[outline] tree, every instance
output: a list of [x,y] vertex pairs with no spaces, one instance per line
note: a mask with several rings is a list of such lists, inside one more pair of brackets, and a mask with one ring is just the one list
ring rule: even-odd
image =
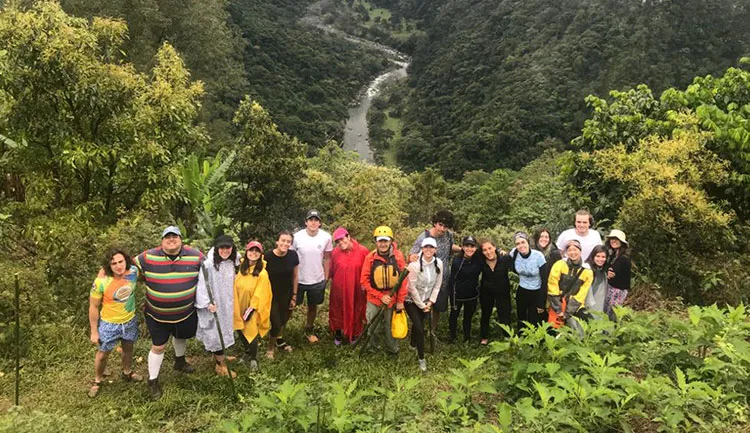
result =
[[733,216],[712,201],[706,189],[708,185],[724,185],[729,178],[728,165],[705,147],[706,137],[695,129],[688,132],[680,132],[668,139],[653,137],[643,140],[628,153],[624,144],[596,151],[584,157],[590,158],[605,180],[622,184],[626,193],[617,217],[616,226],[627,233],[634,259],[641,271],[674,295],[679,295],[694,303],[703,303],[712,299],[702,296],[700,289],[706,272],[718,270],[722,251],[730,251],[734,240],[731,228]]
[[240,104],[234,118],[234,123],[239,129],[239,135],[234,147],[237,156],[230,170],[229,179],[237,184],[234,188],[231,213],[235,220],[243,224],[242,235],[258,237],[263,239],[272,238],[280,229],[287,228],[296,215],[288,209],[296,209],[294,202],[299,180],[303,174],[305,166],[305,145],[298,140],[281,132],[261,105],[246,96]]
[[[712,76],[698,77],[685,90],[671,89],[664,91],[659,99],[654,98],[650,89],[645,84],[625,92],[610,91],[611,102],[590,95],[586,101],[593,109],[592,117],[586,120],[581,136],[573,140],[574,145],[584,150],[603,149],[622,144],[628,152],[648,136],[670,137],[684,130],[681,114],[693,113],[701,130],[709,132],[706,145],[722,159],[728,162],[731,170],[729,182],[722,187],[708,186],[709,193],[720,199],[727,200],[741,219],[746,219],[750,214],[750,71],[738,68],[729,68],[721,77]],[[582,192],[584,196],[593,196],[594,201],[606,201],[610,204],[603,211],[610,214],[622,201],[622,191],[613,190],[610,184],[597,184],[598,175],[581,161],[571,165],[572,184],[586,186]],[[750,59],[746,58],[740,62],[750,64]],[[689,122],[688,129],[696,126]]]
[[0,92],[7,97],[0,115],[0,128],[5,136],[23,145],[3,148],[8,172],[21,178],[29,200],[42,208],[73,206],[86,203],[110,220],[117,205],[126,208],[163,202],[175,198],[176,179],[173,163],[180,160],[188,148],[200,151],[206,140],[202,130],[195,125],[202,89],[201,83],[193,82],[175,50],[167,43],[158,50],[151,74],[141,74],[121,60],[120,47],[128,31],[121,21],[96,18],[92,22],[65,14],[56,2],[39,2],[26,11],[11,5],[0,11],[0,46],[4,46],[4,54],[0,56]]

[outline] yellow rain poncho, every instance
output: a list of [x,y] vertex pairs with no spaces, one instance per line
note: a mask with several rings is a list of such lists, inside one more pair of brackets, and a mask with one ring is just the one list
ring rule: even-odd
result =
[[[262,270],[257,277],[252,275],[253,267],[252,265],[245,276],[239,271],[234,282],[234,329],[242,332],[248,342],[252,342],[259,334],[263,338],[270,329],[270,314],[272,299],[272,294],[270,280],[266,270],[266,264],[264,260]],[[251,306],[254,310],[248,321],[244,321],[241,315]]]

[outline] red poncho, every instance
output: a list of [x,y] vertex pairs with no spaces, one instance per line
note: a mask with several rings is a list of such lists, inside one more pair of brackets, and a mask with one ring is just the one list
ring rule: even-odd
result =
[[331,280],[331,287],[329,299],[329,326],[332,331],[341,330],[349,340],[359,336],[362,331],[365,317],[366,303],[366,295],[360,284],[360,277],[364,261],[369,252],[367,248],[352,239],[352,248],[345,251],[335,247],[332,253],[330,272]]

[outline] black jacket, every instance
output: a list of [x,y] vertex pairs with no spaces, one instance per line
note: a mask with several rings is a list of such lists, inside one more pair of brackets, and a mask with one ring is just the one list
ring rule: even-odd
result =
[[464,301],[478,298],[479,294],[479,277],[481,273],[483,260],[480,253],[477,252],[468,260],[461,257],[454,258],[452,262],[451,273],[449,281],[450,294],[453,301]]

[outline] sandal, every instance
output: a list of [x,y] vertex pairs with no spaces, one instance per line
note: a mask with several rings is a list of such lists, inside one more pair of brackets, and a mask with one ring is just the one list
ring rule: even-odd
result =
[[133,371],[129,373],[122,372],[121,375],[122,380],[126,382],[141,382],[143,379],[143,377],[137,373]]
[[90,389],[87,394],[89,398],[95,398],[98,394],[100,390],[104,383],[103,381],[99,381],[93,380],[92,385]]
[[292,346],[287,343],[284,340],[280,339],[278,340],[277,341],[277,346],[276,344],[277,349],[282,350],[289,353],[293,350]]

